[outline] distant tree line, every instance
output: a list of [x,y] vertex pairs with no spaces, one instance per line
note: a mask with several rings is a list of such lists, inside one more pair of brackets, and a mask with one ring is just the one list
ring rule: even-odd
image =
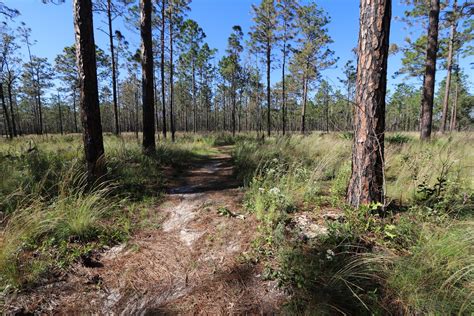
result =
[[[206,35],[197,22],[186,18],[190,0],[158,0],[152,2],[153,57],[155,64],[153,77],[155,127],[165,137],[178,131],[195,132],[225,130],[233,133],[251,130],[269,134],[273,131],[280,133],[317,130],[328,131],[351,131],[356,74],[354,60],[348,60],[343,67],[344,77],[329,81],[322,76],[323,70],[335,65],[337,59],[330,47],[332,41],[328,31],[330,19],[326,12],[314,2],[303,4],[296,0],[264,0],[251,8],[254,23],[247,37],[238,24],[231,30],[226,51],[220,60],[216,60],[217,51],[205,43]],[[458,65],[459,58],[472,54],[472,3],[439,3],[439,13],[432,14],[438,1],[412,3],[407,0],[407,9],[404,19],[409,26],[430,25],[430,34],[439,33],[440,41],[435,44],[436,54],[424,58],[429,36],[425,34],[414,40],[408,37],[405,44],[391,46],[392,51],[403,53],[402,67],[395,75],[426,79],[422,89],[402,83],[390,91],[387,106],[387,128],[391,130],[421,130],[424,114],[432,117],[431,121],[440,131],[471,129],[473,121],[472,112],[473,98],[468,91],[467,77]],[[53,63],[35,54],[31,30],[23,23],[14,29],[9,22],[1,27],[1,93],[2,111],[1,130],[3,134],[12,137],[23,134],[68,133],[81,131],[78,106],[79,86],[75,44],[67,47],[56,57]],[[106,24],[94,26],[105,32],[109,39],[109,46],[96,49],[102,131],[115,133],[143,131],[140,55],[138,49],[132,49],[120,30],[114,29],[115,21],[120,19],[131,27],[139,27],[140,8],[136,0],[99,0],[93,2],[93,10],[105,18]],[[432,87],[432,73],[423,73],[428,60],[431,70],[438,64],[448,71],[435,97]],[[1,3],[2,18],[6,20],[18,19],[19,12]],[[269,74],[277,67],[281,69],[281,78],[272,84]],[[20,47],[27,47],[28,57],[20,58]],[[432,24],[437,15],[440,22],[436,29]]]

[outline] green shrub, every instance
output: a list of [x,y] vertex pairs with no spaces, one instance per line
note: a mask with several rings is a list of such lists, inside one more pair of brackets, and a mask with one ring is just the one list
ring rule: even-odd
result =
[[404,144],[409,142],[413,139],[409,136],[404,134],[397,133],[395,134],[389,134],[385,137],[385,141],[389,144]]

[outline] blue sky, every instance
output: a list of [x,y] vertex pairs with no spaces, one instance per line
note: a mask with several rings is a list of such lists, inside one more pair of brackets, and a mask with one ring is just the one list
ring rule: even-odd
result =
[[[37,41],[32,50],[33,54],[42,57],[46,57],[52,62],[57,54],[67,45],[71,45],[74,41],[71,0],[67,0],[63,5],[44,5],[40,0],[4,0],[6,5],[20,10],[21,16],[16,19],[17,22],[24,21],[32,30],[32,39]],[[194,19],[200,24],[207,36],[206,40],[210,46],[219,50],[219,57],[224,53],[232,26],[237,24],[242,26],[244,33],[248,33],[252,24],[251,5],[258,0],[193,0],[188,17]],[[323,71],[323,77],[335,85],[339,84],[337,77],[341,76],[342,67],[346,61],[352,57],[352,49],[357,45],[359,0],[316,0],[318,4],[326,10],[331,18],[331,22],[328,28],[334,42],[331,47],[340,59],[336,67]],[[401,44],[408,31],[403,23],[394,18],[402,15],[406,7],[397,0],[393,0],[393,14],[390,42]],[[400,55],[390,56],[389,63],[389,90],[393,85],[407,79],[401,77],[393,79],[391,75],[400,68]],[[120,29],[125,35],[132,47],[139,47],[139,34],[126,29],[121,22],[117,21],[116,28]],[[470,78],[470,90],[473,91],[474,71],[469,64],[474,62],[473,58],[461,60],[461,66]],[[95,31],[96,44],[107,51],[107,39],[101,31]],[[96,28],[104,26],[102,16],[95,16],[94,24]],[[281,70],[277,69],[272,72],[272,81],[274,82],[280,79]],[[445,77],[445,71],[439,71],[437,75],[438,83]],[[419,84],[418,82],[411,80],[412,84]],[[411,30],[419,33],[424,30]],[[24,50],[23,55],[27,57]]]

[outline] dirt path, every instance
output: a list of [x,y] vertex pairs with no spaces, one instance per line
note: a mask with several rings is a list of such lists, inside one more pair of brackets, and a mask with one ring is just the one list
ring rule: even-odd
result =
[[220,148],[220,153],[193,164],[186,173],[170,178],[168,194],[164,202],[157,210],[160,219],[155,223],[157,228],[151,228],[141,231],[126,244],[117,246],[104,253],[89,267],[79,265],[63,280],[36,290],[24,299],[23,311],[69,314],[85,313],[112,314],[205,314],[209,315],[232,314],[271,314],[277,312],[284,296],[274,282],[262,280],[260,276],[263,267],[245,262],[243,254],[249,251],[256,232],[257,224],[253,216],[242,213],[242,192],[233,176],[233,168],[227,148]]

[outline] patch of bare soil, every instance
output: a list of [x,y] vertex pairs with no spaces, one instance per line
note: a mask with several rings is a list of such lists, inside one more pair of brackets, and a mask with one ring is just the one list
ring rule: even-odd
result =
[[[242,254],[249,251],[256,232],[257,223],[253,216],[244,213],[241,206],[242,192],[233,176],[233,169],[230,158],[223,149],[222,153],[192,164],[190,171],[172,178],[165,202],[157,210],[165,220],[157,224],[160,228],[143,230],[137,234],[125,245],[116,246],[95,258],[97,264],[77,264],[63,280],[36,289],[28,293],[22,293],[6,302],[11,312],[57,313],[64,314],[162,314],[203,314],[210,315],[233,314],[275,314],[287,296],[271,281],[265,281],[260,278],[262,267],[245,261]],[[219,215],[218,210],[225,208],[231,216]]]

